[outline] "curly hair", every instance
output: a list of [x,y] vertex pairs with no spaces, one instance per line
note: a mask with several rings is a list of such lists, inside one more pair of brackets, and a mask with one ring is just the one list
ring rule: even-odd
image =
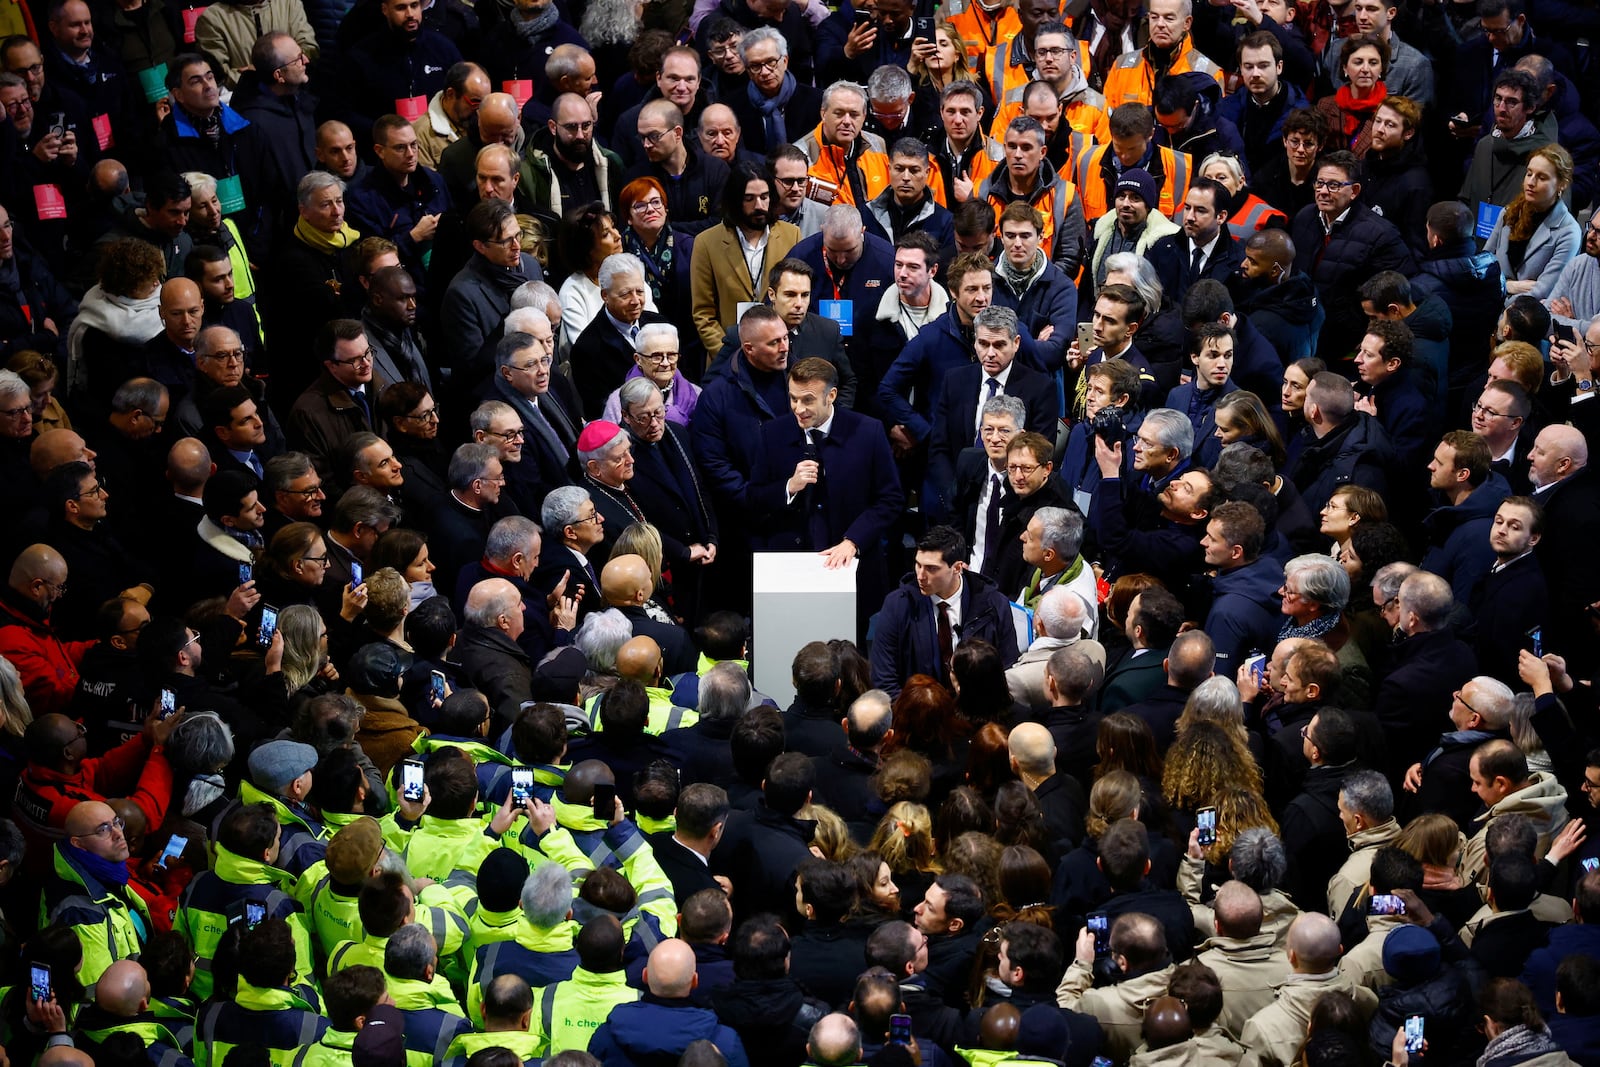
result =
[[1090,791],[1088,812],[1085,821],[1085,831],[1088,838],[1097,839],[1114,823],[1133,816],[1141,801],[1141,786],[1137,777],[1126,770],[1112,770],[1095,781]]
[[1262,828],[1277,836],[1279,828],[1261,792],[1243,788],[1226,788],[1216,794],[1214,806],[1217,810],[1216,842],[1206,851],[1207,861],[1218,867],[1225,866],[1235,840],[1239,834],[1248,829]]
[[905,801],[921,804],[926,802],[932,787],[932,765],[926,757],[916,751],[903,750],[885,755],[869,780],[875,793],[882,802],[890,805]]
[[837,812],[821,804],[811,803],[801,808],[796,814],[796,818],[816,821],[816,827],[812,842],[826,858],[835,862],[847,862],[859,849],[851,838],[847,824]]
[[880,820],[872,835],[868,850],[881,856],[895,876],[910,873],[941,873],[943,869],[939,861],[933,833],[932,815],[921,803],[900,802],[893,804]]
[[109,295],[132,297],[153,282],[160,283],[165,277],[166,270],[164,256],[154,245],[137,238],[121,238],[108,243],[101,256],[96,274],[101,290]]
[[956,838],[942,858],[946,873],[964,875],[977,884],[985,901],[997,900],[1000,896],[998,873],[1003,847],[994,837],[984,833],[966,832]]
[[1191,811],[1199,807],[1215,804],[1224,789],[1240,788],[1259,793],[1262,787],[1260,770],[1244,738],[1227,727],[1209,720],[1195,719],[1187,723],[1179,722],[1174,742],[1168,752],[1162,779],[1163,796],[1174,809]]

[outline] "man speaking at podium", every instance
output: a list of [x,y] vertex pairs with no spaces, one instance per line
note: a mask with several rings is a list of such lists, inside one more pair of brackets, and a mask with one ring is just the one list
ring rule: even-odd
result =
[[821,554],[828,569],[842,567],[857,557],[857,641],[865,639],[866,621],[882,601],[887,583],[882,540],[903,507],[904,498],[886,433],[879,421],[834,404],[838,395],[836,368],[823,358],[802,359],[788,371],[788,395],[793,421],[776,418],[763,425],[750,498],[755,551],[809,550]]

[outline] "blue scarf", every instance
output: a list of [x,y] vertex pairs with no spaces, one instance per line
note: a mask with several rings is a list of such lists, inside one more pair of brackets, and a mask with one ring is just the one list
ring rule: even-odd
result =
[[1282,641],[1289,638],[1320,639],[1337,626],[1341,618],[1341,613],[1333,612],[1318,617],[1303,626],[1295,624],[1292,618],[1287,618],[1280,629],[1278,640]]
[[62,843],[60,847],[64,856],[72,866],[87,873],[103,885],[118,888],[125,888],[131,875],[125,864],[111,861],[69,843]]
[[747,95],[750,103],[761,113],[767,145],[772,147],[789,141],[782,109],[790,102],[797,88],[797,82],[793,73],[786,73],[777,94],[768,99],[752,81],[747,83]]

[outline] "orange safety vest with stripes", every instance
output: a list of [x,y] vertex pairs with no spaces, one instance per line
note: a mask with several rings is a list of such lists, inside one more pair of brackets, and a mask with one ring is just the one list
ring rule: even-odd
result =
[[[1104,179],[1101,172],[1105,154],[1113,148],[1109,145],[1097,145],[1079,159],[1077,171],[1077,185],[1080,192],[1086,224],[1090,227],[1111,208]],[[1175,218],[1175,210],[1183,204],[1188,189],[1192,164],[1191,157],[1162,146],[1154,146],[1162,162],[1162,177],[1156,209],[1169,218]]]
[[[1049,259],[1054,260],[1055,237],[1061,230],[1065,216],[1077,194],[1076,186],[1057,172],[1048,188],[1036,197],[1029,200],[1030,205],[1044,218],[1044,226],[1039,245]],[[992,181],[983,187],[983,194],[993,209],[997,229],[1000,217],[1009,201],[995,190],[997,185],[1008,181],[1008,176],[1003,172],[991,174]]]
[[[1126,103],[1140,103],[1153,107],[1154,72],[1147,58],[1145,48],[1120,55],[1107,75],[1103,91],[1109,109]],[[1222,85],[1225,77],[1223,70],[1193,47],[1188,47],[1176,57],[1167,72],[1168,76],[1194,72],[1206,74]]]
[[[1100,143],[1109,143],[1110,138],[1108,114],[1103,96],[1091,88],[1086,88],[1072,97],[1062,108],[1063,117],[1074,131]],[[1024,113],[1022,99],[1027,83],[1012,91],[1011,95],[997,106],[995,119],[991,127],[990,137],[1003,141],[1005,131],[1012,120]]]
[[1013,6],[1006,2],[996,17],[984,12],[976,0],[972,0],[962,11],[948,18],[966,44],[969,67],[980,69],[983,62],[991,52],[1004,49],[1021,30],[1020,20]]
[[848,179],[849,169],[853,167],[858,171],[868,202],[887,189],[890,183],[889,162],[886,153],[877,147],[882,142],[874,135],[862,131],[858,137],[865,146],[852,160],[847,160],[843,147],[824,143],[821,123],[796,144],[811,161],[807,174],[837,187],[833,203],[853,205],[864,211],[866,207],[865,202],[858,203],[854,191]]
[[1256,195],[1252,193],[1248,195],[1238,211],[1228,219],[1227,226],[1234,237],[1242,241],[1248,239],[1251,235],[1272,225],[1276,218],[1279,228],[1287,228],[1287,214],[1274,208]]

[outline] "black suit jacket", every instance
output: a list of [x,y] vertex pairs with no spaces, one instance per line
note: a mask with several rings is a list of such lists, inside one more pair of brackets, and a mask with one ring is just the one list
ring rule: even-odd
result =
[[663,438],[657,443],[646,443],[630,433],[635,461],[635,475],[628,485],[629,492],[645,516],[661,534],[664,560],[669,564],[688,562],[690,544],[717,543],[718,537],[714,506],[695,464],[688,430],[667,421]]
[[1076,506],[1063,491],[1061,482],[1052,476],[1036,491],[1026,498],[1019,498],[1008,488],[1002,504],[1002,520],[996,545],[986,547],[985,572],[996,581],[1002,593],[1009,597],[1015,597],[1026,583],[1031,572],[1022,555],[1021,536],[1036,511],[1047,506],[1075,510]]
[[[955,461],[962,449],[973,446],[975,426],[985,388],[986,373],[980,363],[955,368],[946,375],[933,420],[929,457],[929,478],[946,489],[955,482]],[[1053,441],[1060,408],[1053,377],[1014,362],[1003,389],[1005,395],[1022,399],[1027,409],[1025,430],[1042,434]]]
[[1152,244],[1146,253],[1146,257],[1154,267],[1167,297],[1173,305],[1181,306],[1184,296],[1195,281],[1211,279],[1225,283],[1236,272],[1243,259],[1243,246],[1224,225],[1210,257],[1196,277],[1190,270],[1194,248],[1190,238],[1182,231],[1162,237]]
[[707,888],[721,889],[713,877],[709,865],[701,857],[673,839],[673,833],[664,832],[647,835],[657,861],[672,884],[674,900],[682,902],[687,900],[694,893]]
[[543,434],[535,428],[533,407],[529,400],[510,386],[497,371],[479,391],[479,399],[504,401],[515,409],[522,421],[524,432],[522,468],[518,475],[526,480],[538,482],[546,493],[551,488],[578,483],[579,475],[575,456],[577,436],[583,425],[581,407],[576,389],[564,375],[551,371],[549,390],[539,398],[537,407],[563,444],[562,452],[554,451]]
[[1600,599],[1600,571],[1596,570],[1588,556],[1600,538],[1600,490],[1592,468],[1586,467],[1534,498],[1545,508],[1544,534],[1535,549],[1551,592],[1550,619],[1545,635],[1546,649],[1565,655],[1570,662],[1577,655],[1592,655],[1596,648],[1595,637],[1584,616],[1585,606]]
[[642,607],[621,607],[620,611],[632,624],[634,636],[647,636],[655,640],[662,652],[664,675],[669,676],[694,670],[698,659],[698,653],[688,632],[676,624],[664,623],[650,617]]
[[[611,391],[621,385],[628,372],[635,364],[633,347],[612,323],[608,314],[603,309],[580,334],[573,343],[570,355],[571,371],[584,415],[589,418],[599,418]],[[645,309],[639,320],[638,326],[667,322],[666,316]]]
[[[756,509],[753,543],[757,549],[824,551],[848,537],[863,556],[876,556],[881,539],[902,510],[904,498],[886,433],[879,421],[836,406],[828,435],[816,452],[823,469],[820,494],[811,486],[791,503],[786,500],[786,483],[799,463],[808,456],[805,436],[792,417],[774,419],[764,424],[750,496]],[[809,498],[820,513],[819,531],[825,535],[825,543],[816,543],[804,505]]]
[[540,564],[530,577],[530,585],[548,594],[555,589],[563,577],[567,577],[566,596],[574,596],[579,585],[583,585],[583,595],[579,602],[579,620],[591,611],[603,610],[606,606],[598,587],[599,568],[590,563],[594,573],[593,579],[583,570],[568,547],[556,540],[550,538],[542,547]]
[[994,473],[984,449],[968,446],[956,454],[954,490],[951,499],[952,512],[968,545],[974,545],[978,513],[978,506],[985,483]]

